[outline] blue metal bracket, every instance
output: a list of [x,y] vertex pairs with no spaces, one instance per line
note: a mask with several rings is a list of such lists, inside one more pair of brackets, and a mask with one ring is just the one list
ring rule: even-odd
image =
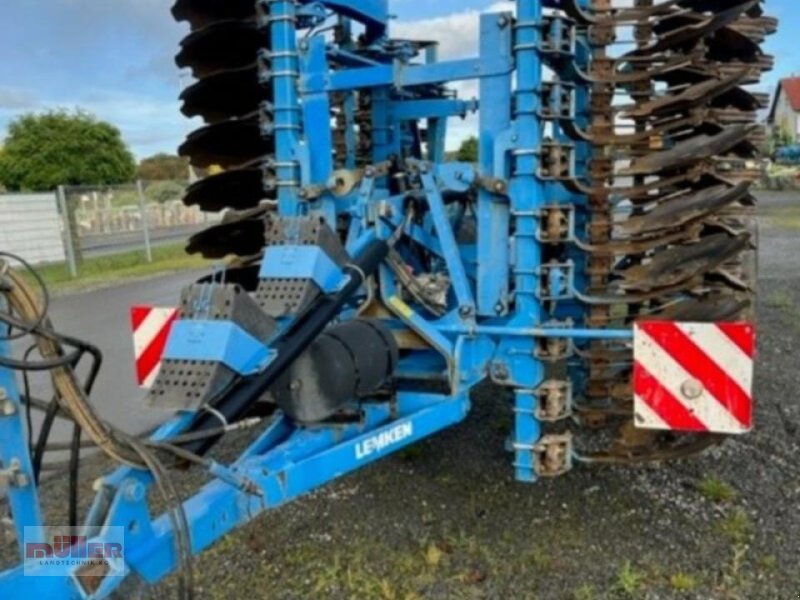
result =
[[576,51],[576,39],[574,22],[571,18],[555,15],[549,15],[541,18],[541,38],[538,45],[538,50],[543,60],[549,61],[551,63],[564,61],[574,58]]
[[559,80],[542,83],[542,106],[539,115],[543,120],[574,121],[576,112],[575,93],[575,85]]
[[540,276],[539,299],[543,301],[554,301],[571,299],[575,297],[574,270],[574,264],[570,262],[565,263],[551,263],[543,264],[539,270]]
[[385,33],[389,21],[388,0],[318,0],[323,4],[330,9],[368,26],[373,36],[379,36]]
[[[307,145],[312,148],[329,148],[333,146],[333,139],[330,123],[331,104],[329,96],[325,90],[329,71],[325,39],[321,36],[316,36],[300,44],[303,76],[301,83],[304,128]],[[314,159],[310,164],[311,170],[309,180],[311,184],[323,184],[327,182],[333,170],[332,154],[315,152]]]
[[331,293],[337,291],[345,284],[348,276],[344,274],[341,269],[329,256],[325,250],[316,246],[282,245],[280,246],[270,246],[265,249],[259,277],[263,279],[308,279],[314,281],[324,293]]
[[505,58],[499,59],[492,58],[485,62],[477,59],[468,59],[424,65],[406,65],[400,62],[393,65],[384,65],[339,71],[332,74],[330,79],[329,92],[390,86],[398,89],[486,78],[490,78],[494,76],[509,75],[513,72],[513,63]]
[[[510,299],[510,211],[507,201],[499,202],[498,196],[484,188],[480,188],[478,200],[478,275],[477,314],[491,318],[508,314]],[[494,177],[499,175],[496,148],[497,141],[511,126],[513,101],[511,96],[512,78],[511,73],[499,73],[494,76],[482,78],[479,83],[481,103],[484,108],[480,114],[480,129],[479,148],[481,177]],[[481,31],[480,54],[484,57],[499,55],[509,62],[513,61],[513,17],[509,14],[497,15],[482,15],[480,25]],[[500,175],[504,178],[509,174],[504,172]]]
[[421,119],[432,119],[452,117],[457,116],[462,118],[478,110],[478,104],[476,100],[468,101],[443,99],[445,100],[418,100],[396,101],[391,104],[390,110],[393,117],[398,121],[417,121]]
[[537,393],[533,390],[527,389],[520,389],[515,392],[515,402],[514,406],[515,422],[512,446],[514,453],[514,464],[517,480],[530,483],[537,481],[535,448],[541,437],[541,426],[537,415],[539,408]]
[[474,320],[476,312],[476,307],[473,293],[464,267],[456,240],[446,210],[442,197],[429,165],[415,161],[409,161],[409,164],[417,170],[425,192],[438,239],[441,245],[452,281],[458,303],[459,316],[466,320]]
[[297,10],[298,27],[312,28],[323,25],[328,16],[328,11],[323,3],[319,1],[313,1],[307,4],[299,6]]
[[262,371],[275,357],[275,352],[234,323],[226,321],[200,320],[178,320],[173,324],[164,354],[164,359],[218,362],[224,364],[241,375],[249,375]]
[[478,175],[473,165],[467,163],[451,162],[431,166],[435,169],[436,178],[440,183],[443,190],[465,193],[478,183]]

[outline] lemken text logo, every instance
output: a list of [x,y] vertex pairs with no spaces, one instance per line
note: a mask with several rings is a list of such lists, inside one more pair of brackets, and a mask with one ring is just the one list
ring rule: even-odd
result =
[[357,460],[362,460],[389,447],[399,443],[413,435],[413,425],[410,421],[398,425],[389,430],[376,435],[357,444],[355,450]]

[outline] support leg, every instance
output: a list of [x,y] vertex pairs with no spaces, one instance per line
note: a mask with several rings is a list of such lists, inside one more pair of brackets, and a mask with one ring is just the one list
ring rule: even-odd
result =
[[536,415],[538,407],[538,398],[533,390],[515,390],[514,408],[515,418],[513,443],[515,475],[518,481],[529,483],[537,482],[538,477],[536,469],[536,446],[541,438],[541,424]]

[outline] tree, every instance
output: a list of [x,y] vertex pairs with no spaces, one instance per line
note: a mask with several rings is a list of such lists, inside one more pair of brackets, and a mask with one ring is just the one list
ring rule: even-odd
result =
[[40,114],[26,114],[12,121],[0,161],[0,181],[11,191],[46,191],[54,189],[59,185],[93,185],[116,184],[131,181],[135,174],[135,161],[123,140],[120,131],[111,124],[97,120],[94,116],[82,111],[70,112],[59,110]]
[[161,153],[148,158],[143,159],[140,163],[138,169],[138,178],[147,181],[187,181],[189,174],[189,160],[178,156]]
[[458,162],[477,163],[479,159],[479,142],[477,138],[473,136],[463,142],[458,152],[457,156]]
[[163,204],[170,201],[183,199],[186,190],[184,185],[176,181],[157,181],[146,187],[146,196],[149,200]]

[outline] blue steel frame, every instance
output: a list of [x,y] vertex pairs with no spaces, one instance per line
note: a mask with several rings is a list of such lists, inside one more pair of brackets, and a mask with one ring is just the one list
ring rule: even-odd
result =
[[[586,200],[541,177],[542,142],[549,126],[556,141],[567,141],[559,126],[542,117],[542,67],[550,58],[542,46],[544,8],[558,8],[558,0],[517,0],[517,14],[482,15],[480,56],[472,59],[438,63],[435,48],[426,49],[423,64],[413,62],[415,50],[406,44],[387,44],[388,0],[259,0],[269,12],[279,215],[289,218],[311,214],[324,216],[332,224],[340,215],[352,219],[347,247],[351,252],[370,234],[386,240],[401,231],[433,254],[451,279],[453,290],[446,314],[438,318],[403,300],[391,270],[384,265],[377,276],[382,302],[393,313],[392,328],[410,330],[431,345],[429,350],[410,352],[398,369],[403,378],[444,380],[450,392],[439,395],[400,390],[392,402],[380,399],[360,405],[361,419],[351,424],[300,426],[279,414],[233,465],[212,464],[208,469],[214,480],[184,502],[193,553],[199,553],[235,528],[330,481],[463,420],[468,413],[470,389],[487,377],[514,390],[516,420],[511,442],[517,479],[528,482],[537,480],[537,448],[543,432],[537,415],[539,392],[546,370],[536,351],[540,341],[555,338],[583,343],[596,339],[629,339],[632,332],[585,329],[584,309],[568,288],[554,311],[549,311],[542,295],[543,247],[540,237],[542,209],[554,205],[575,207],[579,229]],[[177,569],[172,526],[167,515],[151,516],[146,497],[153,480],[149,473],[124,467],[105,477],[85,525],[86,534],[102,542],[104,527],[126,527],[125,568],[148,582],[155,583]],[[393,196],[384,170],[368,167],[358,188],[342,199],[327,191],[308,197],[303,188],[324,190],[332,173],[331,92],[345,92],[346,123],[354,124],[356,91],[370,94],[372,121],[372,158],[376,166],[415,147],[406,165],[430,211],[424,223],[406,222],[403,215],[405,195]],[[0,368],[0,384],[14,408],[0,414],[0,461],[23,475],[10,490],[13,515],[21,540],[24,526],[42,523],[27,447],[27,435],[13,374]],[[439,86],[468,78],[480,80],[480,165],[443,164],[447,118],[475,112],[479,105],[442,96]],[[88,594],[68,566],[55,568],[56,577],[24,577],[22,565],[0,575],[0,597],[104,598],[118,588],[123,578],[107,578],[95,594]],[[201,323],[212,340],[203,357],[252,370],[263,369],[273,356],[224,324]],[[352,44],[334,47],[321,35],[297,36],[304,19],[333,10],[347,33],[360,24],[371,49],[369,58],[357,55]],[[446,192],[462,192],[478,185],[477,244],[458,243],[453,232],[453,215],[443,198]],[[301,264],[293,275],[318,279],[325,289],[335,290],[338,274],[320,253],[303,249]],[[583,289],[585,256],[575,248],[570,251],[571,277],[555,269],[547,272],[552,282]],[[180,412],[152,436],[163,441],[186,431],[194,415]],[[175,356],[201,351],[185,345],[193,327],[191,321],[171,339],[170,350]],[[588,92],[573,80],[577,123],[586,125]],[[356,137],[351,129],[346,133],[347,167],[355,167]],[[591,149],[576,145],[577,175],[585,171]],[[589,56],[584,41],[570,60],[583,69]],[[427,121],[427,156],[422,155],[417,126]],[[279,264],[266,264],[265,276],[292,274]],[[0,356],[10,351],[0,343]]]
[[[18,540],[23,540],[26,527],[40,527],[44,524],[37,486],[33,485],[34,475],[28,443],[29,435],[25,413],[15,375],[12,371],[0,368],[0,442],[0,472],[4,472],[10,508],[12,512],[15,534]],[[11,355],[10,344],[0,340],[0,357],[7,357]],[[5,337],[9,334],[6,326],[0,326],[0,337]],[[20,556],[24,560],[23,548],[20,541]],[[35,542],[45,541],[40,537],[29,541]],[[0,309],[4,309],[3,301],[0,299]]]

